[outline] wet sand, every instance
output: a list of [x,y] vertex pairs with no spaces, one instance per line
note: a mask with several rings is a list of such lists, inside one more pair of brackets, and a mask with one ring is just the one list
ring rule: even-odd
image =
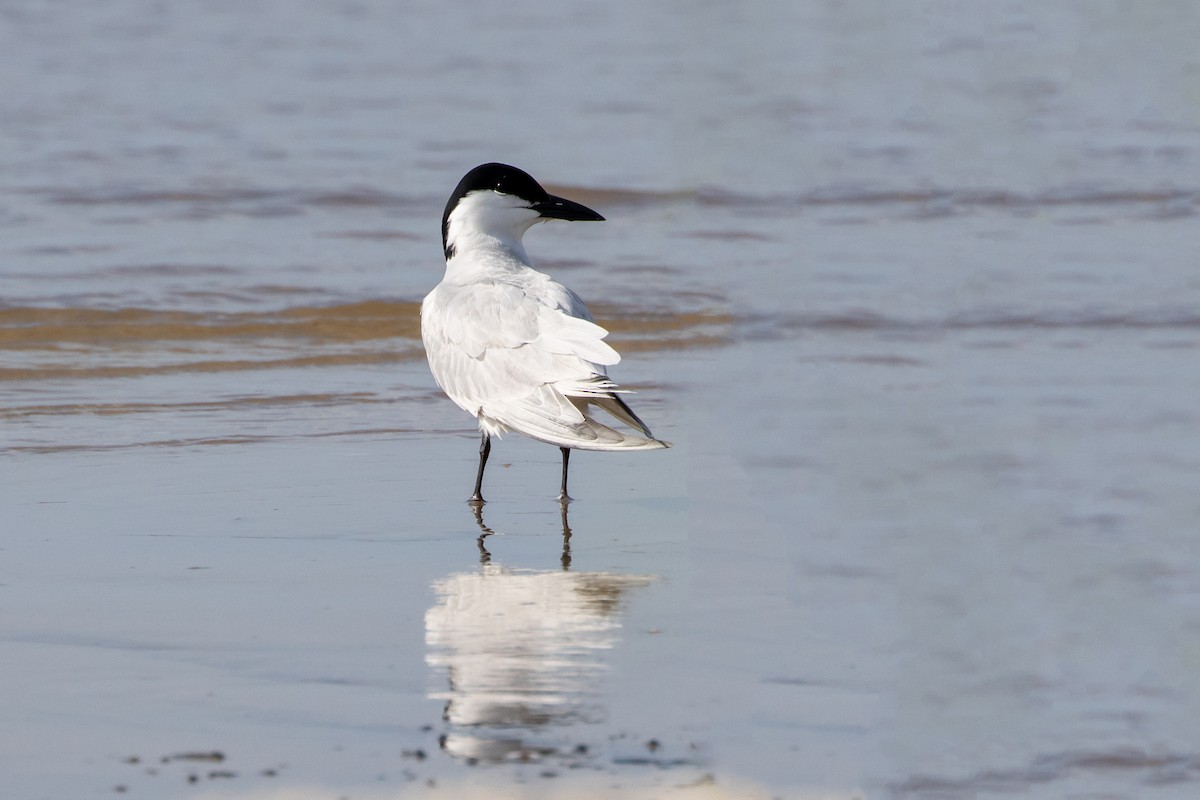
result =
[[[1193,430],[1185,360],[1196,347],[1155,347],[1161,331],[1096,333],[1071,328],[1023,329],[1016,362],[988,330],[893,339],[859,331],[640,355],[639,366],[662,379],[636,398],[677,446],[653,461],[643,456],[581,457],[564,538],[553,449],[511,438],[498,445],[482,525],[463,501],[473,473],[474,437],[431,391],[401,403],[316,402],[152,411],[187,427],[244,416],[254,439],[10,451],[9,505],[22,536],[6,540],[5,591],[23,611],[6,623],[5,707],[21,722],[21,739],[7,745],[10,787],[31,797],[53,772],[53,785],[191,797],[194,787],[245,798],[307,790],[379,797],[492,786],[496,778],[569,796],[595,788],[686,796],[860,796],[864,786],[905,798],[1024,790],[1079,791],[1192,783],[1186,682],[1193,568],[1170,554],[1187,551],[1196,460],[1172,449]],[[220,766],[154,762],[179,751],[218,749],[226,756]],[[395,385],[419,384],[424,365],[407,360],[380,370]],[[761,383],[761,363],[799,363],[786,381]],[[1079,355],[1081,336],[1104,352],[1103,372]],[[85,424],[113,438],[112,416]],[[1000,759],[977,761],[994,742],[1005,747]]]

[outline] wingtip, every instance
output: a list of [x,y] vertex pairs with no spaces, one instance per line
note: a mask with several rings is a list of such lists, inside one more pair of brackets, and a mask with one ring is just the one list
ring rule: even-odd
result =
[[651,437],[639,442],[635,445],[630,446],[629,449],[647,450],[664,449],[672,448],[673,443]]

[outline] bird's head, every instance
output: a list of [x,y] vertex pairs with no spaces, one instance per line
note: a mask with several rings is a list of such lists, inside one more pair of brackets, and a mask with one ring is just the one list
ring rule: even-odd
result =
[[446,258],[450,259],[455,254],[457,242],[465,237],[480,235],[493,238],[511,246],[519,247],[522,236],[533,224],[550,219],[577,221],[603,221],[601,215],[581,204],[550,194],[527,173],[515,167],[498,163],[487,163],[474,168],[463,177],[448,200],[442,220],[443,244]]

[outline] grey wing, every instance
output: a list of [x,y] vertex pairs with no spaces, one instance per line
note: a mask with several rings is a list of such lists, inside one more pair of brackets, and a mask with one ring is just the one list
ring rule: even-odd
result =
[[441,387],[461,407],[475,414],[482,413],[502,421],[514,415],[523,416],[521,407],[533,405],[537,412],[565,423],[582,421],[582,416],[566,397],[591,395],[616,388],[605,377],[604,366],[619,363],[619,355],[602,340],[608,332],[593,323],[537,301],[518,286],[500,283],[479,283],[466,286],[440,287],[427,298],[422,310],[422,332],[432,372]]

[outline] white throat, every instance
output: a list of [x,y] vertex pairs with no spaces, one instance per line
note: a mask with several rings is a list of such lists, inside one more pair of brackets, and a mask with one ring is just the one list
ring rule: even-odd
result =
[[543,220],[539,213],[529,208],[526,200],[489,190],[480,190],[469,194],[460,200],[448,217],[446,244],[455,254],[447,263],[448,268],[456,262],[504,260],[504,255],[528,266],[530,261],[522,243],[523,234],[534,224]]

